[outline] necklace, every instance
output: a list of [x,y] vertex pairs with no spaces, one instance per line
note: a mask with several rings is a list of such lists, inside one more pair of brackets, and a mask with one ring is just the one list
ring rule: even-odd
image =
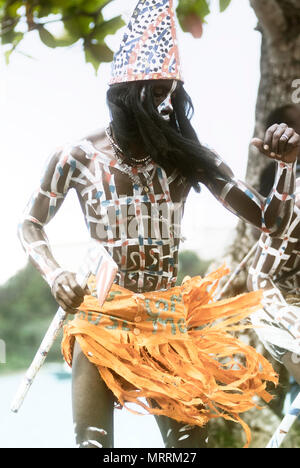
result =
[[[122,151],[114,141],[112,137],[110,126],[105,131],[107,137],[110,142],[114,155],[119,164],[135,185],[140,186],[142,185],[140,178],[132,167],[126,164],[120,156],[122,153]],[[147,193],[150,191],[149,186],[152,182],[153,179],[156,172],[155,166],[151,175],[146,170],[142,170],[143,176],[145,177],[147,185],[143,186],[143,190]],[[147,156],[144,160],[145,161],[151,160],[151,156]],[[136,160],[140,162],[142,160]],[[130,158],[133,159],[135,158]]]
[[141,163],[147,162],[151,160],[151,158],[152,157],[148,156],[142,159],[137,159],[131,156],[130,159],[132,161],[140,164]]
[[[119,154],[123,154],[122,150],[121,149],[114,140],[112,136],[111,128],[109,127],[105,130],[107,138],[108,138],[114,150],[116,150]],[[151,158],[151,156],[149,155],[144,158],[137,158],[131,157],[133,156],[128,157],[129,161],[134,162],[132,163],[140,164],[148,162],[150,162]]]

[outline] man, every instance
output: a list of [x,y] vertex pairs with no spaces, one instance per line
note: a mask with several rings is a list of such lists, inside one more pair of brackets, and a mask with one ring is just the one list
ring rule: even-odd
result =
[[264,310],[259,313],[253,314],[252,321],[257,326],[255,330],[265,346],[275,359],[283,363],[300,386],[300,371],[298,354],[300,353],[300,341],[299,312],[300,298],[299,294],[300,282],[300,266],[299,262],[300,244],[300,173],[298,172],[296,199],[295,209],[288,230],[284,236],[276,238],[272,238],[264,234],[261,235],[255,258],[249,272],[248,285],[250,290],[264,289]]
[[[248,290],[264,289],[264,310],[252,315],[252,321],[257,326],[255,330],[267,349],[275,359],[284,364],[296,381],[300,386],[300,370],[298,354],[300,350],[298,338],[300,330],[298,322],[300,318],[299,311],[300,265],[299,261],[300,245],[300,166],[297,162],[296,201],[292,218],[287,230],[283,236],[271,237],[263,233],[259,239],[259,244],[248,277]],[[273,111],[267,119],[267,126],[283,119],[300,132],[300,106],[294,105],[286,105]],[[274,164],[270,164],[263,172],[261,178],[260,193],[266,196],[273,184],[275,171]]]
[[[135,10],[114,61],[111,85],[106,97],[112,118],[109,127],[56,152],[47,165],[40,188],[32,200],[20,228],[21,240],[31,259],[49,284],[58,303],[70,314],[80,311],[66,327],[62,345],[64,356],[73,369],[73,410],[77,445],[88,448],[113,446],[113,406],[115,398],[121,405],[136,403],[156,415],[166,447],[199,447],[202,439],[199,429],[212,417],[220,416],[241,423],[249,435],[248,427],[240,420],[239,413],[253,407],[253,394],[269,398],[264,390],[267,379],[277,381],[273,370],[264,358],[228,334],[231,325],[258,307],[260,295],[256,293],[230,301],[223,306],[210,303],[216,282],[224,272],[217,272],[204,279],[196,277],[176,288],[180,227],[185,201],[192,186],[199,191],[199,183],[205,184],[224,206],[247,221],[272,235],[281,235],[293,212],[294,164],[299,147],[299,136],[285,124],[270,127],[264,141],[255,139],[253,143],[266,155],[277,160],[277,174],[273,192],[267,201],[235,178],[232,172],[219,156],[200,144],[190,122],[192,104],[183,87],[180,71],[172,1],[140,0]],[[54,217],[71,187],[76,190],[91,237],[100,240],[119,266],[118,277],[102,310],[93,295],[87,295],[76,283],[74,273],[62,271],[51,252],[43,227]],[[235,354],[245,354],[247,365],[233,364]],[[222,326],[213,325],[214,319],[227,317]],[[218,362],[218,356],[228,356],[230,364]]]

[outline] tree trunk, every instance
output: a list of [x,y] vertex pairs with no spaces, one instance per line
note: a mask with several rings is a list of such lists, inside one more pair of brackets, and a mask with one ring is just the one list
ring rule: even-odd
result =
[[[294,81],[300,79],[300,4],[299,0],[249,0],[258,18],[257,30],[262,33],[261,60],[261,77],[256,108],[256,120],[254,136],[263,138],[265,131],[265,123],[270,112],[276,108],[288,104],[293,104],[293,96],[295,92],[293,85]],[[241,221],[238,225],[234,243],[229,249],[226,259],[232,270],[236,267],[245,256],[255,241],[251,233],[252,228]],[[257,189],[260,173],[271,161],[267,158],[262,156],[254,147],[250,145],[246,179],[248,183]],[[231,283],[226,295],[231,295],[246,291],[247,268]]]
[[[258,20],[257,30],[262,33],[261,60],[261,77],[256,108],[256,120],[254,136],[263,138],[265,133],[266,121],[271,111],[278,107],[289,104],[294,104],[293,97],[295,90],[292,84],[300,78],[300,0],[249,0],[257,16]],[[255,241],[252,228],[241,221],[237,227],[234,243],[228,250],[226,261],[233,271],[249,251]],[[280,378],[280,386],[276,396],[268,406],[280,417],[286,392],[289,387],[289,375],[285,368],[273,359],[260,344],[256,334],[250,330],[246,335],[252,346],[260,350],[273,365]],[[250,145],[246,179],[249,184],[258,189],[259,178],[262,171],[271,161],[267,158],[262,156],[254,147]],[[232,282],[226,293],[227,297],[248,291],[246,284],[248,268],[246,267]]]

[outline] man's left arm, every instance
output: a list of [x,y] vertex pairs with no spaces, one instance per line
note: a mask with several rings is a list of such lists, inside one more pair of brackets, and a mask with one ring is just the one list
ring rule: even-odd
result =
[[227,176],[227,180],[215,177],[202,177],[202,181],[216,198],[230,211],[245,221],[253,225],[271,236],[279,237],[283,235],[288,227],[294,210],[296,161],[299,153],[300,141],[299,135],[292,129],[288,128],[286,124],[278,125],[276,124],[269,128],[266,133],[264,141],[257,139],[252,140],[252,144],[258,148],[261,153],[277,162],[276,174],[273,187],[269,195],[265,198],[258,193],[255,189],[243,182],[237,180],[229,167],[220,159],[219,166]]

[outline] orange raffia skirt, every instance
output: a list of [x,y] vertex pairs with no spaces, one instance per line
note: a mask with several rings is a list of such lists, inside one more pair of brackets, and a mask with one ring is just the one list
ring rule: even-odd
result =
[[[258,396],[268,402],[273,398],[266,390],[267,381],[278,384],[278,378],[270,363],[254,349],[235,337],[233,332],[245,329],[239,322],[260,308],[262,293],[258,291],[215,302],[213,296],[221,277],[230,272],[223,267],[204,278],[198,276],[190,279],[180,286],[166,290],[137,294],[114,284],[102,308],[93,294],[86,297],[74,319],[65,325],[62,346],[63,355],[68,364],[72,366],[72,354],[75,337],[88,360],[96,365],[102,378],[114,394],[120,405],[126,407],[126,403],[135,403],[151,414],[164,415],[186,424],[204,426],[210,419],[220,417],[240,423],[246,432],[248,446],[251,439],[250,429],[239,414],[257,406],[252,397]],[[151,399],[157,403],[151,407]]]

